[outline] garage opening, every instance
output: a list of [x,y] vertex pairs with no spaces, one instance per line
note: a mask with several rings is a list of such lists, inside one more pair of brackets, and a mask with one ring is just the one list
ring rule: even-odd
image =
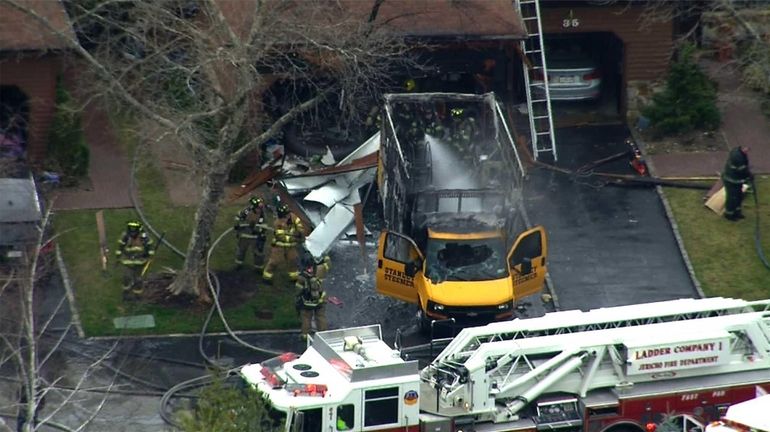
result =
[[595,33],[553,33],[544,35],[544,41],[550,93],[555,120],[559,123],[572,123],[577,120],[582,123],[603,122],[617,120],[624,115],[625,108],[623,71],[624,67],[624,52],[622,40],[610,32],[597,32]]
[[4,85],[0,87],[0,160],[6,161],[24,159],[26,155],[28,136],[29,105],[27,96],[16,86]]

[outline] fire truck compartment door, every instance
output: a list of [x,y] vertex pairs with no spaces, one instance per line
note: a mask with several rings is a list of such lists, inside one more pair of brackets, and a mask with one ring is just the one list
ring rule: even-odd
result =
[[543,286],[547,269],[546,265],[547,247],[547,239],[544,228],[539,225],[520,234],[508,254],[508,264],[513,282],[514,298],[519,299],[537,292],[541,290]]
[[378,256],[376,276],[376,288],[378,293],[412,303],[417,303],[418,294],[415,285],[415,273],[421,273],[423,258],[416,245],[411,238],[398,233],[385,230],[380,235],[378,246]]

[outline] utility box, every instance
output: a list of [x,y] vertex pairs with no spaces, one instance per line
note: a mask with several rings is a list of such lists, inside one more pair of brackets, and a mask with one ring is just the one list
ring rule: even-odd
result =
[[0,178],[0,273],[6,273],[6,270],[25,263],[27,258],[37,245],[42,218],[42,211],[34,179],[30,176],[25,178]]

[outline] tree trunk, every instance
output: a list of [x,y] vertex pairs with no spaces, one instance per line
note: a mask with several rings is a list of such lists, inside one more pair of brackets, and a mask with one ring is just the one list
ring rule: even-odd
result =
[[226,162],[211,162],[204,177],[204,186],[200,201],[195,216],[195,225],[187,247],[185,263],[173,283],[167,288],[173,295],[186,294],[194,295],[205,301],[210,300],[206,277],[206,257],[210,244],[215,222],[220,208],[219,204],[224,195],[229,166]]

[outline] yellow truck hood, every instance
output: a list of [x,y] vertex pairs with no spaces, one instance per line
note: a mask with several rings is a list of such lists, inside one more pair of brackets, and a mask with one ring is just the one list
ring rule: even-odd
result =
[[436,284],[432,284],[430,280],[425,279],[426,286],[430,299],[440,304],[452,306],[490,306],[500,304],[512,300],[512,282],[510,277],[506,277],[500,279],[480,281],[447,281]]

